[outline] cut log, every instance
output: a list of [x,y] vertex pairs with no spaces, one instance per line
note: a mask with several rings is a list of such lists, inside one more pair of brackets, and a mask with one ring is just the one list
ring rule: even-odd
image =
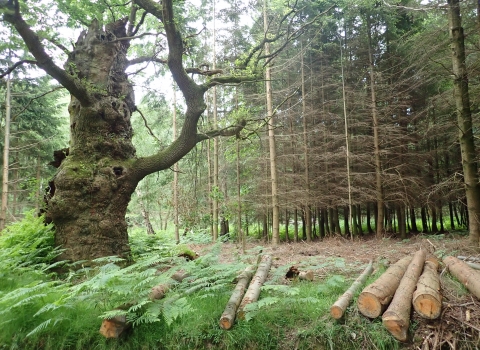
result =
[[464,262],[452,256],[448,256],[443,259],[444,263],[447,267],[450,273],[455,277],[473,294],[480,299],[480,276],[479,272],[471,268]]
[[354,282],[350,287],[330,308],[330,312],[333,318],[338,319],[342,318],[345,311],[348,306],[353,298],[354,295],[358,289],[362,286],[373,271],[373,263],[370,259],[370,262],[362,273]]
[[430,258],[425,263],[423,272],[418,281],[416,291],[414,292],[412,301],[414,309],[421,317],[428,319],[435,319],[439,317],[441,313],[442,301],[442,296],[440,292],[440,281],[438,273],[438,268],[439,264],[437,258]]
[[244,319],[245,314],[244,309],[245,306],[253,302],[257,301],[260,294],[260,290],[262,286],[266,279],[272,264],[272,258],[268,255],[264,255],[261,259],[259,266],[243,298],[237,311],[237,318]]
[[226,330],[230,329],[233,325],[236,317],[236,313],[242,299],[244,295],[246,289],[252,278],[254,270],[254,266],[248,266],[237,278],[237,283],[233,293],[232,294],[220,319],[219,323],[221,328]]
[[375,318],[381,315],[391,301],[396,290],[412,258],[411,256],[406,256],[391,266],[374,282],[366,287],[361,293],[357,301],[357,305],[360,312],[367,317],[371,318]]
[[404,342],[407,340],[407,333],[410,321],[413,293],[416,287],[419,278],[422,272],[424,265],[426,254],[425,250],[418,250],[415,254],[405,273],[389,306],[382,316],[382,320],[383,324],[392,335],[398,340]]
[[[126,317],[122,315],[123,316],[117,316],[110,319],[105,319],[103,320],[99,331],[104,337],[109,338],[117,338],[132,326],[127,320]],[[163,298],[167,292],[175,282],[180,282],[184,279],[190,275],[182,271],[178,271],[173,275],[171,277],[171,281],[163,283],[153,287],[152,288],[149,295],[149,299],[153,300],[157,300]],[[131,307],[137,303],[131,301],[130,303],[124,304],[114,309],[123,310],[127,310]]]

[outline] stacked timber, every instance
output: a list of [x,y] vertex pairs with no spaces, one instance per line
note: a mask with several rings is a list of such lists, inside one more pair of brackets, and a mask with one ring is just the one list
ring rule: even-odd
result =
[[[395,338],[403,342],[407,341],[412,307],[422,318],[433,319],[440,317],[442,302],[442,297],[440,293],[440,283],[438,271],[439,263],[437,259],[433,257],[426,259],[426,252],[420,249],[413,256],[405,256],[387,269],[378,279],[363,289],[358,298],[357,303],[358,311],[368,318],[375,318],[382,315],[382,323]],[[342,317],[346,308],[352,299],[355,292],[365,281],[372,271],[371,262],[365,270],[347,291],[331,308],[331,315],[337,319]],[[451,264],[454,268],[459,266],[457,262]],[[460,266],[459,270],[464,269]]]

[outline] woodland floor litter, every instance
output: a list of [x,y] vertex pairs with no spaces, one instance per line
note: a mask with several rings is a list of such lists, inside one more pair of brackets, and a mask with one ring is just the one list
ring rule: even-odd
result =
[[[346,266],[334,272],[349,278],[356,278],[368,261],[373,260],[376,269],[380,264],[387,265],[394,263],[407,254],[411,254],[423,247],[429,254],[480,257],[480,252],[472,246],[467,237],[448,234],[435,236],[419,234],[407,240],[401,240],[394,238],[388,238],[378,239],[370,236],[365,238],[357,238],[352,241],[341,237],[333,237],[314,242],[282,243],[275,248],[269,243],[257,241],[249,241],[246,245],[246,251],[252,250],[256,247],[262,246],[262,252],[273,256],[273,268],[287,269],[293,265],[301,266],[314,260],[319,262],[331,259],[343,259]],[[423,319],[413,313],[412,322],[417,324],[411,343],[405,345],[406,348],[417,349],[459,349],[458,344],[462,340],[462,349],[480,349],[480,302],[474,295],[461,293],[460,283],[443,277],[448,271],[442,270],[441,279],[443,302],[443,310],[440,318],[432,321]],[[227,242],[222,244],[220,261],[225,262],[231,262],[241,254],[241,246],[233,242]],[[203,245],[193,245],[189,247],[201,255],[211,248],[213,244]],[[320,280],[332,273],[327,269],[314,270],[316,280]],[[478,274],[480,279],[480,270]]]

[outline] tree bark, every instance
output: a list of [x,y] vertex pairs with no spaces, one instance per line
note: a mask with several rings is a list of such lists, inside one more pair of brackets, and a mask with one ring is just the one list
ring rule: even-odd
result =
[[480,282],[479,273],[470,267],[464,262],[452,256],[448,256],[443,259],[444,263],[447,267],[450,273],[455,277],[473,294],[478,298],[480,298]]
[[360,276],[356,279],[349,289],[334,303],[330,309],[330,312],[333,318],[338,319],[342,318],[345,311],[348,306],[353,298],[354,295],[358,289],[362,286],[373,271],[373,263],[371,260],[367,266]]
[[[271,83],[271,61],[266,66],[265,75],[266,97],[267,117],[266,115],[267,123],[269,144],[270,164],[271,189],[272,219],[272,244],[275,246],[280,243],[279,232],[279,214],[278,191],[277,163],[275,135],[274,115],[273,110],[273,99]],[[267,15],[267,1],[263,0],[263,13],[264,31],[266,37],[269,26]],[[269,42],[265,42],[265,55],[267,58],[270,54],[270,46]]]
[[459,137],[462,159],[462,164],[464,176],[464,182],[467,204],[469,220],[469,236],[473,245],[478,246],[480,242],[480,188],[477,162],[473,131],[472,116],[470,106],[468,79],[465,54],[464,34],[461,22],[460,8],[460,4],[459,0],[448,0],[448,5],[449,29],[451,44],[451,53],[454,78],[454,90]]
[[429,259],[425,262],[424,270],[418,281],[416,290],[413,295],[413,307],[418,314],[424,318],[431,319],[435,319],[440,316],[442,305],[442,296],[440,293],[440,281],[437,269],[439,264],[437,258]]
[[357,303],[359,311],[364,315],[370,318],[375,318],[381,315],[391,301],[398,286],[406,270],[412,259],[412,256],[406,256],[387,269],[378,279],[363,290],[359,296]]
[[384,235],[385,231],[383,223],[384,217],[384,202],[383,195],[382,172],[380,153],[379,128],[375,82],[375,67],[373,57],[372,36],[371,32],[372,30],[370,21],[370,15],[367,14],[367,18],[366,22],[367,26],[368,46],[369,68],[369,79],[371,99],[371,109],[373,125],[374,148],[375,162],[376,195],[377,203],[376,237],[381,237]]
[[391,302],[388,308],[382,316],[382,322],[389,332],[398,340],[404,342],[407,340],[407,334],[410,321],[410,315],[412,304],[412,296],[417,284],[418,279],[422,271],[424,265],[426,254],[425,250],[418,250],[415,254],[405,273]]
[[[174,228],[174,235],[176,244],[180,244],[179,223],[179,212],[178,189],[178,182],[179,184],[178,178],[179,168],[178,163],[175,163],[173,170],[173,194]],[[177,107],[176,88],[177,87],[173,86],[173,101],[172,126],[173,142],[177,136]]]
[[237,312],[237,317],[240,319],[244,319],[245,312],[244,310],[245,306],[253,302],[257,301],[260,294],[260,290],[262,286],[266,279],[272,264],[272,258],[268,255],[263,255],[258,268],[252,281],[241,302]]
[[233,326],[236,316],[237,309],[244,295],[246,289],[251,280],[253,275],[254,267],[249,265],[237,279],[237,284],[233,293],[232,294],[220,319],[220,328],[227,330]]

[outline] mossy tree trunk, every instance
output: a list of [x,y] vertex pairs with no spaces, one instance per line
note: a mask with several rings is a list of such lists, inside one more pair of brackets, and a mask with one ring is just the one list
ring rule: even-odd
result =
[[[211,87],[224,83],[238,83],[251,77],[212,76],[222,71],[207,71],[197,68],[185,69],[182,61],[184,50],[182,37],[176,26],[177,21],[174,17],[172,0],[167,0],[159,4],[151,0],[134,0],[130,16],[105,26],[94,20],[86,31],[81,33],[63,69],[56,65],[45,49],[39,36],[22,17],[18,0],[0,3],[0,10],[5,21],[11,24],[23,39],[28,49],[35,59],[34,63],[55,79],[71,93],[71,101],[69,106],[71,138],[69,148],[57,152],[54,164],[59,169],[51,182],[46,198],[45,214],[47,220],[55,224],[55,242],[66,250],[59,259],[86,260],[112,255],[128,257],[129,249],[125,215],[131,196],[140,180],[149,174],[169,168],[190,151],[198,142],[217,136],[229,136],[237,134],[243,127],[243,122],[221,130],[197,133],[197,123],[205,109],[204,94]],[[149,157],[137,158],[132,141],[131,115],[136,110],[133,89],[124,70],[130,65],[148,61],[167,64],[185,100],[186,108],[183,127],[179,135],[168,147]],[[128,61],[127,56],[130,43],[143,20],[136,23],[135,16],[139,6],[162,22],[168,45],[168,58],[164,61],[154,57],[141,57]],[[188,73],[201,74],[211,76],[205,84],[196,84]]]

